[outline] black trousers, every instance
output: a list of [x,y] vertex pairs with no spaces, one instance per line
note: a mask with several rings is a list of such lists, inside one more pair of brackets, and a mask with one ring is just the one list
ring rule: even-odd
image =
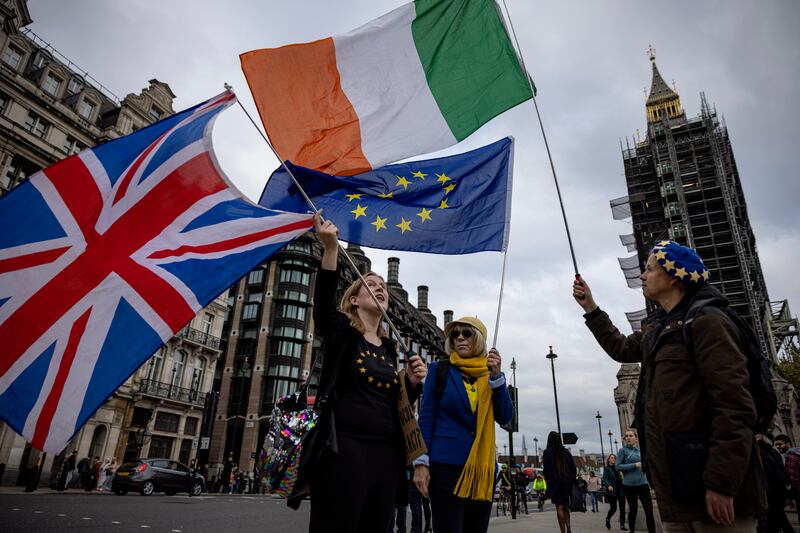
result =
[[610,520],[617,511],[617,500],[616,496],[606,493],[605,496],[606,501],[608,502],[610,507],[605,520]]
[[393,519],[399,472],[399,452],[395,444],[387,442],[365,441],[338,434],[339,454],[326,461],[313,476],[310,486],[311,494],[310,533],[374,533],[387,531]]
[[612,495],[606,492],[605,496],[606,500],[609,504],[610,508],[605,519],[610,520],[617,511],[618,503],[620,512],[619,517],[620,526],[625,528],[625,501],[624,496],[620,495],[619,499],[616,495]]
[[489,520],[493,502],[472,500],[457,497],[453,493],[463,467],[438,463],[431,463],[430,470],[429,497],[430,495],[434,533],[485,533],[488,529]]
[[629,529],[631,533],[635,532],[637,513],[638,515],[638,502],[641,501],[643,509],[645,513],[648,533],[655,533],[655,523],[653,511],[652,499],[650,493],[649,485],[627,485],[624,489],[625,497],[627,501],[629,509],[628,515]]

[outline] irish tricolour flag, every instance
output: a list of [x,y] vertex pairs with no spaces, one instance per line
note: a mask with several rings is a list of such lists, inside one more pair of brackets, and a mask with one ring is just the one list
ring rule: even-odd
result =
[[445,148],[459,142],[495,116],[531,97],[531,87],[510,41],[496,4],[491,0],[420,0],[403,6],[348,33],[308,43],[242,53],[241,62],[267,133],[281,157],[303,166],[330,174],[349,175],[364,172],[408,157]]

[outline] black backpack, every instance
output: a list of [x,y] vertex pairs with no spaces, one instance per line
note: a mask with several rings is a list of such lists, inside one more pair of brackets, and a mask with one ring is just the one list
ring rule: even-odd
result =
[[755,404],[757,415],[754,432],[764,434],[768,432],[777,411],[777,399],[772,381],[772,372],[769,365],[769,361],[763,352],[756,336],[749,324],[729,306],[720,307],[711,303],[719,301],[716,297],[694,301],[687,310],[684,318],[683,335],[687,347],[693,353],[693,346],[691,332],[691,324],[700,315],[709,313],[722,314],[730,320],[738,332],[747,360],[747,367],[750,384],[750,390]]

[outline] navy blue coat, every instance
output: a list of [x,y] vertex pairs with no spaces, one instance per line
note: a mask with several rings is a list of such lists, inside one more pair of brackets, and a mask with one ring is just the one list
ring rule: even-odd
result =
[[[434,362],[430,366],[423,390],[423,396],[418,423],[427,448],[429,461],[455,465],[465,465],[476,434],[477,415],[472,412],[461,374],[454,366],[450,365],[444,390],[441,398],[436,397],[435,388],[438,362]],[[513,409],[511,398],[504,377],[493,381],[498,384],[492,391],[492,396],[495,421],[503,425],[512,419]]]

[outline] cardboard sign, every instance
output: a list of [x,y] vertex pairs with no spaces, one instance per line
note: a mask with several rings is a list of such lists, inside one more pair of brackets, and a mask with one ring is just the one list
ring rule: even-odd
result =
[[399,372],[400,385],[398,396],[398,408],[400,424],[404,435],[407,465],[411,465],[413,461],[428,452],[423,437],[420,430],[412,407],[409,401],[405,378],[406,373],[405,369]]

